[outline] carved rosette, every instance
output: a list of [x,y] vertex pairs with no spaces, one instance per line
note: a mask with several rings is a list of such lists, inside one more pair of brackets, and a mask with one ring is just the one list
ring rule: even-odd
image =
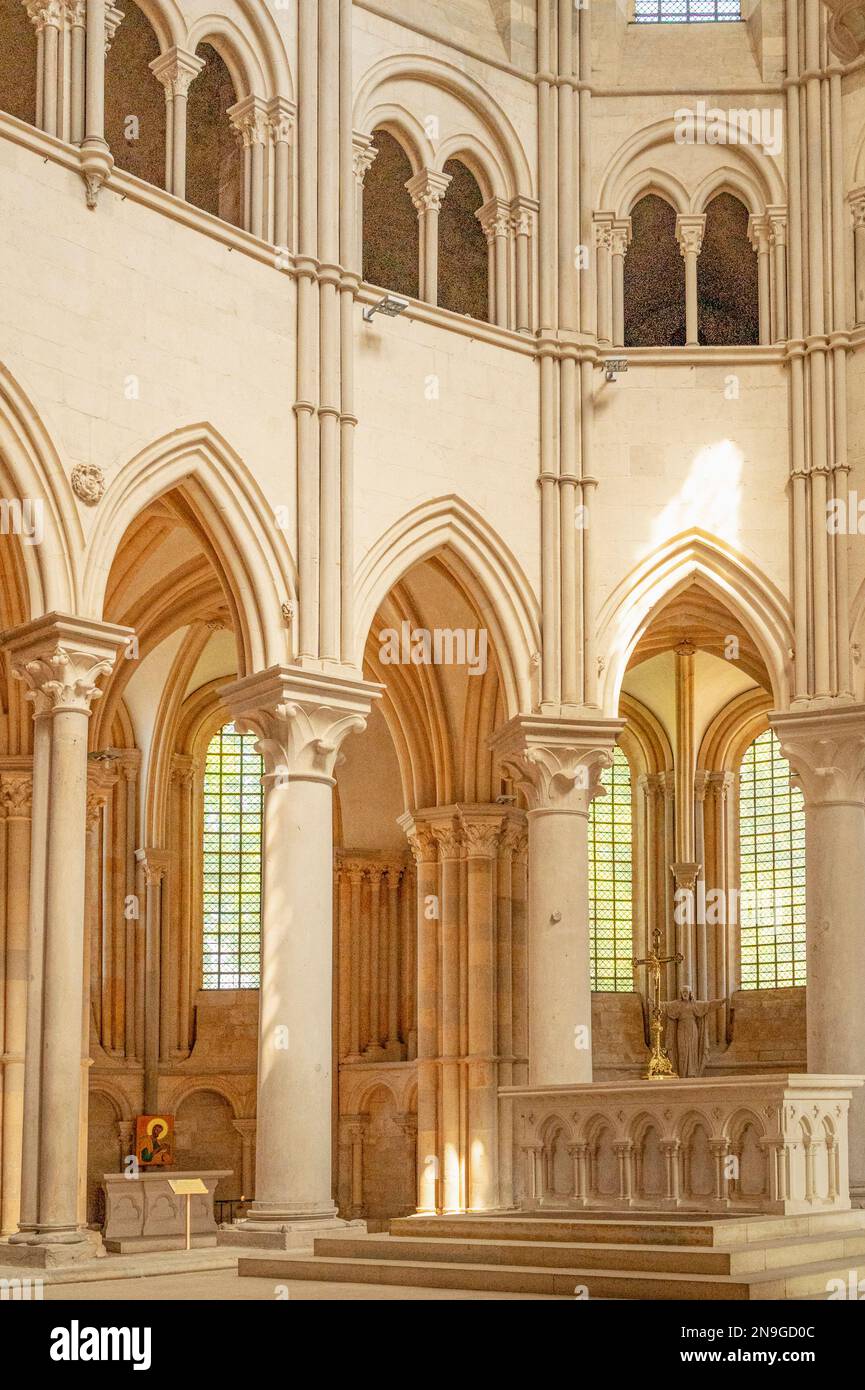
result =
[[89,505],[96,505],[102,498],[105,492],[105,481],[102,469],[92,464],[78,464],[73,469],[71,475],[71,482],[73,490],[79,499]]

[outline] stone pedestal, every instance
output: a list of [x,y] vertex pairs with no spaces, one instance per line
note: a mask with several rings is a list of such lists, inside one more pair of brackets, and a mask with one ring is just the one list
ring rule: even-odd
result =
[[[106,1250],[115,1254],[186,1249],[186,1203],[191,1202],[190,1221],[193,1248],[217,1245],[217,1227],[214,1215],[214,1196],[219,1180],[232,1175],[230,1169],[196,1172],[162,1168],[157,1170],[141,1171],[133,1179],[124,1173],[104,1174],[103,1181],[106,1203],[106,1216],[102,1234]],[[178,1195],[171,1190],[170,1181],[200,1178],[207,1188],[206,1194]]]
[[500,1095],[512,1098],[518,1119],[516,1133],[522,1164],[520,1203],[523,1209],[680,1210],[686,1212],[796,1215],[844,1212],[851,1208],[848,1165],[848,1112],[865,1079],[860,1076],[790,1074],[501,1088]]

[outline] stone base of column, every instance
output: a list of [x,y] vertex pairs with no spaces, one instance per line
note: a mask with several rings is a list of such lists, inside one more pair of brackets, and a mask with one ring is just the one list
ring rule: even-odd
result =
[[286,1251],[312,1248],[316,1239],[323,1236],[339,1234],[366,1234],[366,1222],[362,1220],[345,1220],[336,1216],[321,1215],[302,1217],[274,1217],[268,1220],[251,1216],[219,1229],[216,1244],[221,1247],[240,1247]]
[[46,1269],[60,1268],[86,1262],[106,1255],[101,1236],[97,1231],[82,1231],[73,1239],[19,1233],[0,1243],[0,1265],[19,1266]]

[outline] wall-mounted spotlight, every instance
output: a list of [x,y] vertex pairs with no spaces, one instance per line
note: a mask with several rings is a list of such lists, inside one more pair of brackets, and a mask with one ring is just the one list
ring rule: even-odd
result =
[[608,359],[603,362],[606,382],[613,383],[616,381],[617,375],[627,373],[629,369],[627,359]]
[[387,294],[376,304],[367,308],[363,312],[363,320],[370,323],[376,314],[381,314],[387,317],[397,317],[407,310],[409,306],[409,301],[399,296],[391,294]]

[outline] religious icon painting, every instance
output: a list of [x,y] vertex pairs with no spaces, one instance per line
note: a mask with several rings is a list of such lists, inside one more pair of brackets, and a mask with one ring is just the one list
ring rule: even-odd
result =
[[139,1165],[143,1167],[172,1166],[175,1160],[175,1138],[174,1115],[162,1115],[160,1116],[138,1116],[136,1122],[136,1154]]

